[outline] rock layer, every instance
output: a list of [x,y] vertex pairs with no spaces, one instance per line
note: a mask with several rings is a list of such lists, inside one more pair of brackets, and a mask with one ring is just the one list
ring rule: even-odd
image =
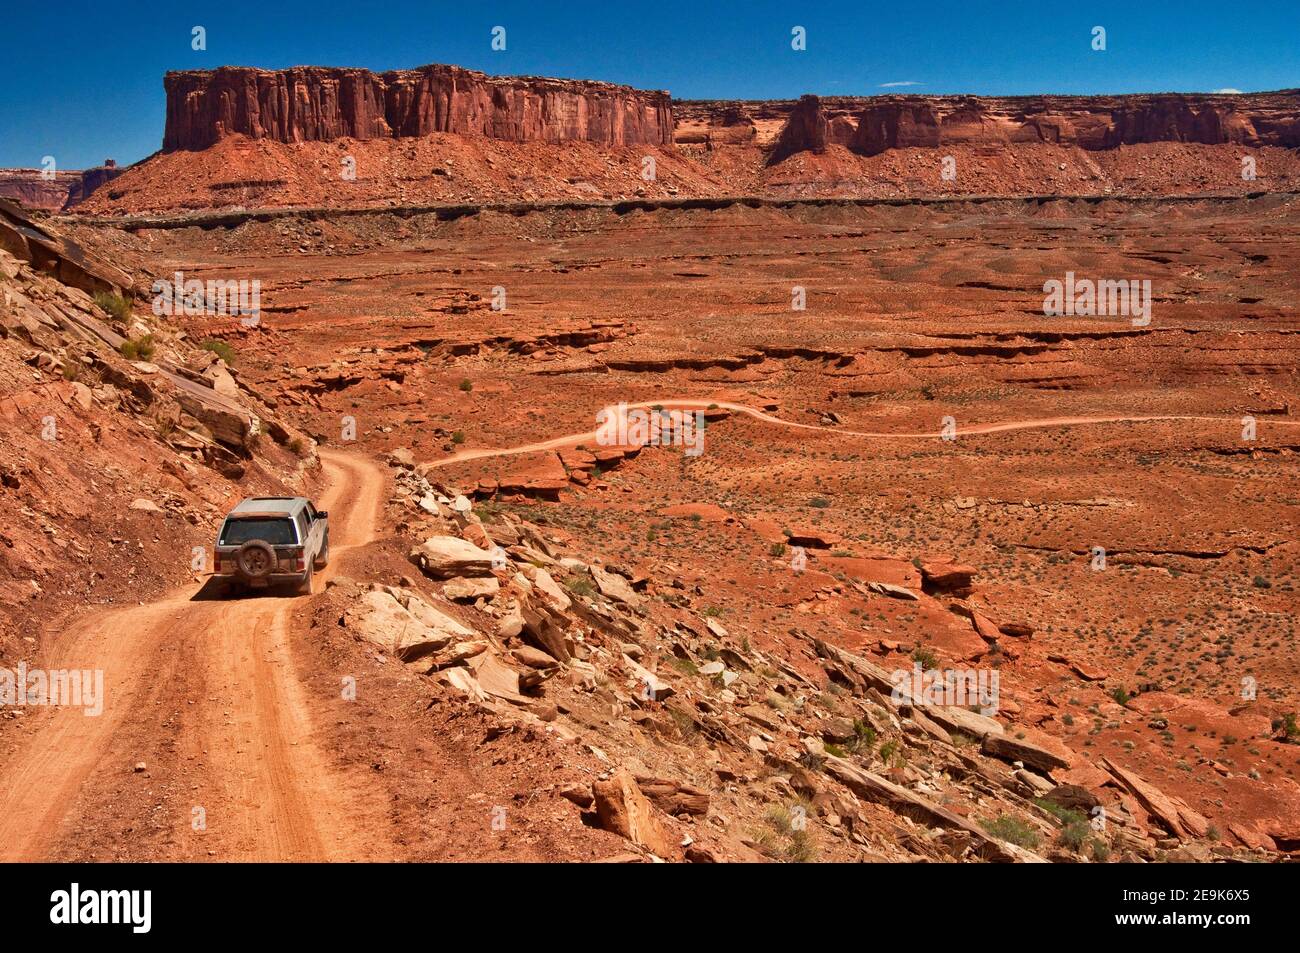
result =
[[751,112],[756,120],[781,115],[785,120],[772,155],[784,157],[796,151],[821,151],[827,142],[844,144],[866,156],[900,148],[937,148],[952,145],[1000,147],[1017,143],[1053,143],[1096,151],[1143,143],[1165,142],[1300,147],[1300,90],[1255,94],[1159,94],[1120,96],[1060,96],[992,97],[960,96],[804,97],[797,101],[736,104],[732,102],[695,102],[680,105],[678,119],[691,128],[712,126],[724,116],[734,125],[738,110]]
[[0,198],[10,199],[27,208],[48,211],[59,211],[72,207],[87,198],[98,188],[124,171],[113,164],[77,171],[58,171],[52,178],[46,179],[40,169],[0,169]]
[[279,71],[227,66],[213,71],[170,72],[166,75],[167,117],[163,150],[201,150],[232,133],[287,142],[414,137],[451,132],[521,142],[585,141],[609,145],[664,145],[672,143],[673,123],[669,94],[598,82],[528,77],[495,77],[453,66],[432,65],[380,74],[353,68],[300,67]]

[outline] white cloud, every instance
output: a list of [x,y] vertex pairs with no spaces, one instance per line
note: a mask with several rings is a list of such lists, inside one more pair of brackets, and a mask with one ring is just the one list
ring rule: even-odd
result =
[[1212,91],[1216,94],[1242,94],[1241,90],[1234,88],[1222,88]]
[[879,84],[879,88],[885,88],[904,87],[924,85],[922,82],[908,80],[910,81],[898,81]]

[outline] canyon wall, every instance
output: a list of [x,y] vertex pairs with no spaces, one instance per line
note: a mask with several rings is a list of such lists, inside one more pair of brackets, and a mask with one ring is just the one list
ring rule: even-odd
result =
[[710,127],[724,116],[734,125],[737,109],[751,114],[756,122],[780,115],[786,121],[775,141],[773,161],[801,151],[823,151],[828,143],[839,143],[867,156],[898,148],[938,148],[951,145],[997,148],[1013,143],[1046,142],[1098,151],[1140,143],[1170,142],[1300,147],[1300,90],[1258,94],[1158,94],[1123,96],[1057,96],[1001,97],[950,96],[806,97],[793,101],[738,104],[725,101],[677,103],[677,120],[693,130]]
[[584,141],[613,146],[671,144],[673,135],[673,118],[669,94],[598,82],[528,77],[496,77],[452,66],[434,65],[377,74],[362,69],[305,67],[274,71],[229,66],[212,71],[169,72],[165,77],[166,121],[163,151],[201,150],[232,133],[284,142],[325,141],[346,137],[362,140],[454,133],[514,141]]
[[9,199],[29,209],[56,211],[64,208],[71,190],[79,183],[81,173],[76,171],[59,171],[50,179],[45,178],[41,169],[2,169],[0,173],[0,198]]
[[57,171],[52,179],[46,179],[40,169],[0,169],[0,197],[14,201],[26,208],[48,211],[59,211],[72,207],[90,196],[95,190],[124,171],[111,164],[90,169],[73,171]]

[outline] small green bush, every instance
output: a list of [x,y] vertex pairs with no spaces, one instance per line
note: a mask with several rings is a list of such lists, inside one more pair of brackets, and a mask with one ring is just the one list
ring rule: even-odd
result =
[[105,313],[118,320],[124,322],[129,321],[132,316],[130,301],[120,295],[101,291],[94,294],[94,302]]
[[992,836],[1002,840],[1027,849],[1034,849],[1039,845],[1040,838],[1036,831],[1023,821],[1006,815],[1001,815],[995,820],[990,821],[986,820],[980,822],[982,827]]
[[222,359],[226,365],[233,366],[236,358],[236,353],[233,347],[225,341],[217,339],[209,339],[201,343],[201,349],[212,352]]
[[870,725],[856,718],[853,723],[854,734],[848,743],[849,749],[855,753],[866,754],[870,752],[874,746],[877,739],[877,733]]
[[923,669],[930,670],[936,669],[939,663],[936,655],[930,650],[922,646],[918,646],[914,650],[911,657],[916,662],[921,665]]
[[584,576],[570,576],[565,579],[565,585],[573,592],[578,595],[585,596],[591,596],[595,593],[595,588],[591,580]]
[[150,334],[126,340],[120,345],[120,352],[125,359],[135,361],[150,361],[155,353],[156,347],[153,335]]

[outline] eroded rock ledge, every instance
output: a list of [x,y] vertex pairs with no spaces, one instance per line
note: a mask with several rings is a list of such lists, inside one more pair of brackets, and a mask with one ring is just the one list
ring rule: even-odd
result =
[[377,74],[358,68],[300,67],[277,71],[228,66],[211,71],[183,71],[166,73],[167,114],[164,151],[201,150],[232,133],[284,142],[416,137],[439,133],[477,135],[512,141],[585,141],[609,145],[670,144],[674,133],[669,94],[599,82],[528,77],[497,77],[453,66],[434,65]]

